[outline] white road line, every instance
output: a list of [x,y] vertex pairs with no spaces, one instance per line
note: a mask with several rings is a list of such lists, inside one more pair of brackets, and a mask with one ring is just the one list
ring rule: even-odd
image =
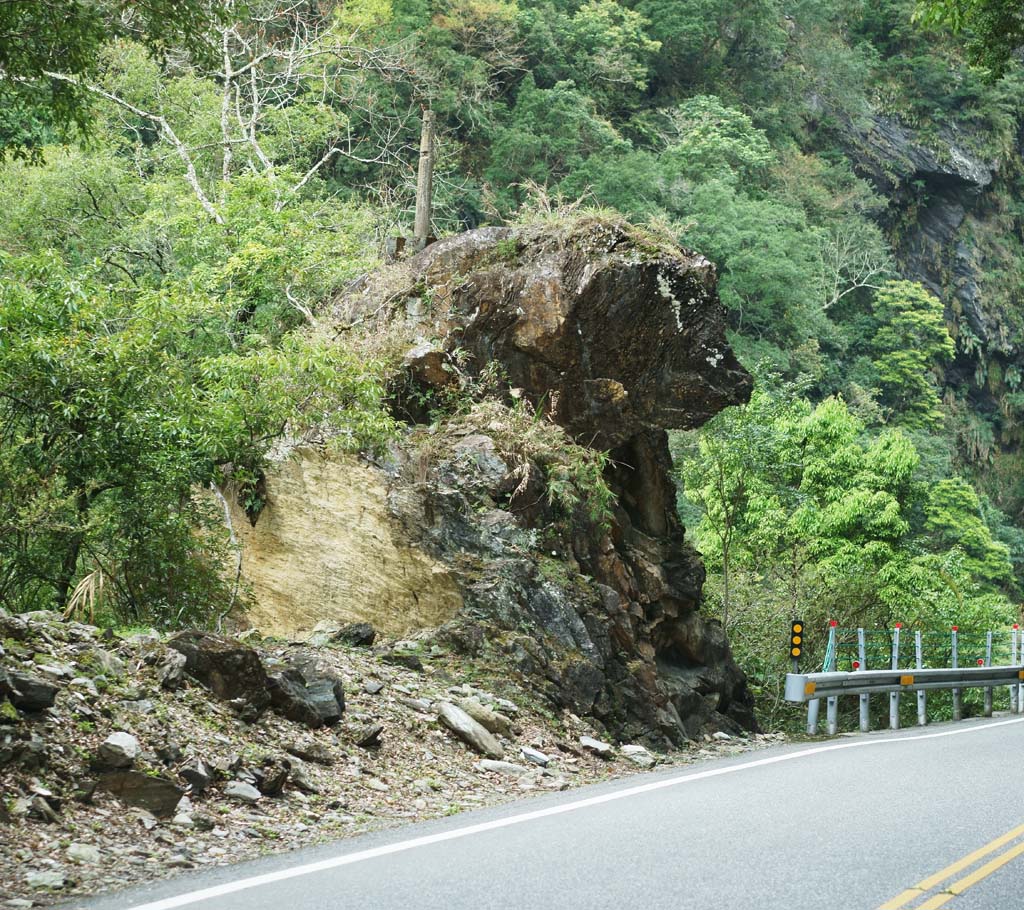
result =
[[934,733],[909,736],[872,738],[820,746],[734,765],[685,774],[559,805],[433,834],[251,877],[131,907],[127,910],[168,910],[242,891],[426,846],[579,810],[671,787],[834,751],[886,744],[901,744],[981,732],[1008,725],[1024,723],[1024,717]]

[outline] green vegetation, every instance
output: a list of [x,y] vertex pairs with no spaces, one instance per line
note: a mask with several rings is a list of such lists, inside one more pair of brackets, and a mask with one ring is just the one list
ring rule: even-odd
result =
[[94,75],[103,46],[115,36],[133,37],[159,56],[179,46],[202,54],[208,29],[226,11],[221,4],[200,0],[147,0],[141,4],[132,0],[38,0],[0,4],[0,91],[0,154],[8,152],[19,155],[36,153],[47,138],[66,133],[73,126],[88,132],[91,95],[84,82]]
[[[90,609],[117,623],[209,621],[239,596],[219,567],[227,542],[221,503],[200,493],[214,481],[232,479],[253,515],[261,507],[260,474],[273,445],[311,432],[351,451],[380,448],[396,429],[386,407],[387,345],[355,328],[336,337],[323,327],[336,292],[376,263],[382,237],[408,229],[421,106],[434,109],[439,128],[435,232],[550,215],[551,200],[579,200],[626,214],[714,260],[735,349],[762,377],[754,400],[673,443],[687,493],[679,506],[710,567],[708,610],[720,612],[746,668],[761,682],[776,670],[774,634],[792,614],[851,622],[1004,623],[1024,589],[1024,368],[1020,351],[1024,242],[1019,132],[1024,111],[1024,74],[1010,51],[1022,41],[1018,6],[1001,0],[867,3],[698,0],[362,0],[104,3],[15,3],[0,7],[0,200],[0,603],[15,608]],[[610,511],[604,457],[553,435],[524,408],[504,406],[491,416],[508,430],[504,454],[517,464],[542,463],[551,504],[604,523]],[[931,243],[937,191],[878,149],[879,117],[906,129],[917,149],[944,165],[973,156],[996,174],[981,203],[960,219],[957,261]],[[495,404],[459,384],[463,401],[427,402],[440,422]],[[978,266],[976,305],[962,304],[963,262]],[[941,277],[925,289],[919,262]]]
[[912,627],[939,628],[958,623],[966,629],[1001,628],[1015,620],[1010,596],[1018,597],[1009,547],[999,541],[984,520],[981,500],[970,485],[959,477],[935,479],[911,437],[900,428],[869,429],[841,398],[832,397],[813,405],[800,386],[764,375],[749,404],[723,412],[698,433],[677,435],[674,440],[685,491],[684,510],[693,510],[693,532],[710,572],[708,594],[729,629],[735,652],[759,688],[775,687],[788,664],[780,633],[791,617],[801,617],[810,629],[822,629],[832,617],[846,627],[889,628],[897,621]]
[[918,11],[922,22],[949,25],[956,33],[967,35],[967,47],[974,61],[987,68],[994,77],[1004,74],[1010,65],[1013,57],[1024,42],[1024,12],[1015,0],[921,0]]

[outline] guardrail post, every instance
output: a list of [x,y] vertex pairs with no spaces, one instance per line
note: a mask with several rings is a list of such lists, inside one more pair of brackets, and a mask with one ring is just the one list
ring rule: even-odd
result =
[[[870,696],[862,693],[859,697],[859,714],[860,730],[863,732],[868,732],[870,728],[869,709],[869,700]],[[865,635],[863,628],[858,628],[858,647],[859,669],[866,670],[866,658]]]
[[[834,671],[836,667],[836,628],[837,624],[835,620],[830,620],[826,662],[823,668],[825,672]],[[838,699],[835,695],[827,698],[827,729],[829,735],[835,735],[838,731]]]
[[[1019,665],[1021,655],[1019,629],[1019,624],[1014,623],[1011,632],[1011,665]],[[1019,713],[1019,706],[1020,684],[1010,686],[1010,710],[1012,714]]]
[[820,699],[812,699],[808,701],[807,730],[808,735],[817,735],[818,720],[820,708]]
[[[899,706],[900,696],[899,692],[890,692],[890,729],[895,730],[900,729]],[[891,669],[895,671],[899,668],[899,643],[902,624],[896,623],[893,630],[891,662]]]
[[[993,691],[991,687],[984,688],[984,717],[991,717],[993,712]],[[986,633],[986,648],[984,662],[984,666],[991,667],[993,634],[991,630]]]
[[[953,720],[958,721],[962,719],[962,710],[961,689],[956,687],[952,689],[953,701]],[[951,659],[952,669],[958,669],[958,626],[952,626],[951,633],[951,642],[952,648]]]
[[[926,691],[920,688],[917,692],[917,707],[918,725],[923,726],[927,725],[926,706]],[[918,670],[924,669],[923,662],[922,633],[919,630],[915,632],[915,643],[916,665]]]
[[[1017,660],[1015,664],[1017,666],[1024,664],[1024,629],[1021,629],[1020,624],[1015,621],[1014,628],[1017,632]],[[1024,714],[1024,682],[1020,682],[1017,687],[1017,713]]]

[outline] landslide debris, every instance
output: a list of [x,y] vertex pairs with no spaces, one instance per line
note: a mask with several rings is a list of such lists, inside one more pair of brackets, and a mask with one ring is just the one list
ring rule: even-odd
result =
[[[477,807],[534,791],[557,790],[626,773],[634,768],[618,746],[610,758],[598,758],[582,743],[599,731],[568,712],[557,715],[503,677],[500,665],[462,658],[429,642],[405,641],[403,648],[421,650],[422,671],[383,661],[396,643],[324,645],[198,634],[184,638],[235,655],[228,665],[248,667],[249,681],[215,682],[198,658],[185,678],[168,688],[164,671],[184,639],[148,631],[122,635],[41,612],[11,616],[0,609],[0,889],[10,907],[45,906],[73,895],[113,889],[204,866],[225,863]],[[251,710],[272,679],[296,667],[304,679],[332,680],[329,691],[345,699],[342,717],[330,727],[313,715],[294,720],[275,712],[271,698],[255,716]],[[443,726],[442,716],[453,708],[517,761],[485,760]],[[720,752],[751,748],[765,739],[757,738],[731,743]],[[661,760],[688,761],[706,751],[694,749]],[[496,729],[491,733],[457,705],[467,706]],[[551,758],[545,768],[531,763],[529,755],[541,752]]]

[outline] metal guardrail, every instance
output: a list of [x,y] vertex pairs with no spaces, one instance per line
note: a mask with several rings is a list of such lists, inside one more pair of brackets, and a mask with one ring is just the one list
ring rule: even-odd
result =
[[998,667],[976,667],[955,669],[885,670],[799,674],[790,673],[786,675],[785,700],[802,704],[810,699],[846,695],[863,695],[935,689],[950,690],[957,688],[990,688],[1000,686],[1019,686],[1024,679],[1024,666],[1002,666]]
[[[827,698],[828,728],[830,734],[837,732],[837,699],[843,695],[856,695],[861,697],[861,730],[867,730],[867,697],[873,694],[889,694],[893,709],[890,713],[890,725],[894,730],[899,728],[898,700],[901,693],[918,693],[918,724],[926,724],[924,692],[928,690],[952,690],[957,696],[962,688],[982,688],[986,690],[985,715],[991,715],[991,689],[1001,686],[1010,686],[1012,711],[1024,715],[1024,665],[932,669],[858,670],[850,672],[790,673],[786,676],[784,695],[786,702],[809,703],[809,708],[816,708],[819,699]],[[817,718],[814,710],[814,725],[816,729]]]

